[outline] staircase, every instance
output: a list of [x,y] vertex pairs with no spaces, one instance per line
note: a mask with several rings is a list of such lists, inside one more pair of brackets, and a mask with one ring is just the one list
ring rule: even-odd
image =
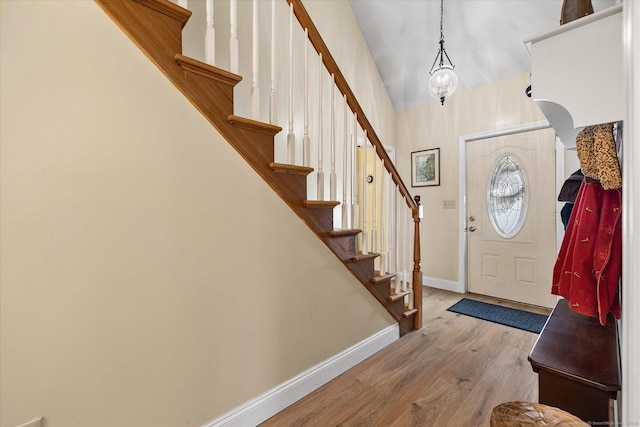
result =
[[[233,90],[243,77],[182,55],[182,30],[192,13],[166,0],[94,0],[206,118],[252,167],[327,246],[398,322],[401,336],[413,330],[421,328],[421,284],[418,205],[419,197],[414,202],[410,199],[415,229],[413,285],[413,307],[404,303],[410,291],[394,293],[391,282],[395,274],[381,274],[375,270],[374,261],[380,254],[372,253],[363,254],[356,251],[356,239],[361,229],[334,229],[333,209],[340,201],[307,200],[307,176],[314,168],[274,162],[274,136],[281,131],[281,127],[234,115]],[[308,16],[300,3],[296,1],[296,16]]]

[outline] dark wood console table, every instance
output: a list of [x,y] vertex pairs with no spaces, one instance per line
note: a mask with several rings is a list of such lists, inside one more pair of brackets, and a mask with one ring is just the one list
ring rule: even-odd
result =
[[606,326],[601,326],[597,319],[582,315],[571,310],[566,299],[561,299],[557,303],[528,358],[534,371],[538,373],[540,403],[560,408],[578,417],[586,422],[602,422],[610,421],[610,399],[616,399],[617,393],[621,388],[616,320],[610,315]]

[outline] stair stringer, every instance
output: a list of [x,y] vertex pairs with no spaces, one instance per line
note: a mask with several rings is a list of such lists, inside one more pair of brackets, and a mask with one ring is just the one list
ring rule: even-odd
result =
[[104,11],[166,76],[236,150],[263,179],[271,187],[386,309],[400,325],[400,336],[415,329],[414,312],[405,310],[403,299],[392,301],[389,282],[375,280],[374,261],[377,254],[357,256],[355,241],[358,230],[346,231],[335,231],[333,227],[333,206],[326,207],[306,205],[307,189],[306,174],[312,170],[296,171],[286,165],[274,167],[274,137],[282,128],[233,115],[233,89],[242,77],[182,55],[182,29],[192,13],[166,0],[94,0]]

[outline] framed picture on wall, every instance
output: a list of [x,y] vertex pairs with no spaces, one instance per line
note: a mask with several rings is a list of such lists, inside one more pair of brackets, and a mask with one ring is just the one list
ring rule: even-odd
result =
[[413,152],[411,153],[412,187],[431,186],[440,186],[440,163],[439,148],[431,149]]

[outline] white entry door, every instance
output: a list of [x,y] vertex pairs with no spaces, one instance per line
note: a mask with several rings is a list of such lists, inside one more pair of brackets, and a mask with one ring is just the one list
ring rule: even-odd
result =
[[555,135],[551,128],[467,142],[467,196],[468,288],[469,292],[545,307],[554,307],[557,298],[550,293],[553,267],[556,258],[555,235]]

